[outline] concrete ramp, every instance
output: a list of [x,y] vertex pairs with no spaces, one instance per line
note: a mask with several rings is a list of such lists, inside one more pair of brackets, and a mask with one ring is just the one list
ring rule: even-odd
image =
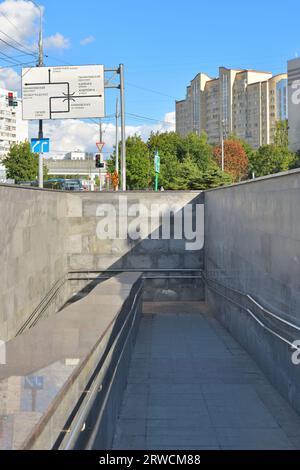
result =
[[[170,313],[172,306],[163,307],[168,313],[158,314],[159,306],[147,304],[147,313],[142,320],[131,362],[126,390],[124,394],[113,443],[113,449],[118,450],[149,449],[161,450],[242,449],[275,449],[282,450],[300,448],[300,418],[285,400],[278,394],[242,347],[233,339],[219,323],[207,314],[195,314],[190,305],[173,305],[173,314]],[[156,313],[151,316],[151,310]]]

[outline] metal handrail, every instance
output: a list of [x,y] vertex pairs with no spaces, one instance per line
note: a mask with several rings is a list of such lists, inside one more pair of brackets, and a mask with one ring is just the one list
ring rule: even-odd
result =
[[[88,415],[91,410],[95,400],[96,396],[102,389],[102,385],[103,379],[99,372],[98,376],[96,377],[94,382],[93,387],[87,395],[86,402],[81,405],[81,411],[79,416],[76,420],[76,423],[73,429],[69,432],[66,443],[61,446],[60,449],[65,450],[71,450],[75,444],[80,434],[85,427],[85,425]],[[112,346],[113,347],[115,345],[122,334],[133,311],[136,306],[136,303],[139,295],[143,288],[142,283],[141,285],[136,293],[129,313],[121,329]],[[124,352],[131,332],[137,316],[137,310],[136,310],[132,319],[131,325],[117,362],[112,379],[114,378],[120,362]],[[106,358],[111,350],[111,349],[107,351]]]
[[265,313],[288,326],[298,331],[300,331],[300,326],[297,325],[286,320],[273,312],[272,312],[264,307],[249,294],[247,294],[244,292],[240,291],[222,283],[221,282],[214,279],[211,279],[207,278],[203,273],[203,280],[207,283],[212,282],[217,284],[224,288],[229,290],[237,294],[246,298],[251,302],[257,307]]
[[251,295],[247,295],[247,298],[255,304],[259,309],[263,311],[267,314],[278,320],[283,323],[299,331],[300,331],[300,327],[282,318],[278,315],[268,310],[258,303]]
[[17,331],[16,336],[20,336],[26,330],[36,325],[37,321],[39,321],[43,316],[52,303],[56,298],[59,293],[66,283],[67,281],[67,275],[66,275],[58,281],[54,285],[31,314],[23,324],[19,330]]
[[[55,284],[47,293],[40,303],[34,310],[19,329],[16,334],[16,337],[20,335],[37,324],[37,323],[44,315],[64,286],[67,281],[92,281],[108,279],[111,277],[105,276],[105,273],[110,274],[116,273],[118,274],[126,272],[133,272],[131,273],[143,272],[144,274],[143,278],[148,280],[161,279],[169,279],[162,276],[151,276],[147,273],[159,274],[160,273],[164,274],[179,273],[187,273],[182,276],[172,276],[172,279],[202,279],[203,273],[203,269],[189,269],[185,268],[179,269],[136,269],[132,268],[120,269],[112,269],[98,270],[70,270],[65,276],[55,283]],[[99,274],[103,273],[103,277],[89,277],[75,278],[71,275],[90,274],[100,275]],[[186,275],[189,273],[201,273],[201,275]]]
[[[219,291],[215,288],[211,286],[207,286],[212,290],[216,292],[216,293],[224,298],[231,303],[235,305],[249,314],[260,326],[271,334],[290,346],[291,348],[297,350],[295,351],[300,351],[300,347],[290,341],[279,334],[269,327],[256,316],[250,309],[235,301],[229,297]],[[228,288],[231,290],[236,292],[238,292],[233,289]],[[204,279],[207,284],[208,280],[204,278]],[[222,285],[220,282],[217,283],[220,285]],[[223,285],[226,289],[228,287]],[[243,294],[244,296],[248,297],[247,295]]]
[[122,269],[118,268],[114,269],[113,267],[108,269],[97,269],[99,270],[92,269],[74,270],[70,270],[68,274],[86,274],[93,273],[97,274],[98,273],[122,273],[126,272],[133,273],[139,272],[146,273],[156,273],[154,272],[163,273],[169,273],[176,272],[174,273],[183,272],[199,272],[203,273],[203,269],[199,268],[193,268],[195,269],[187,268],[180,268],[176,269],[172,268],[151,268],[153,269],[147,268],[124,268]]

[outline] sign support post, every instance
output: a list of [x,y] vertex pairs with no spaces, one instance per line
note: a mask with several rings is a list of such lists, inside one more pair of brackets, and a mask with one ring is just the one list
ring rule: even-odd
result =
[[[38,67],[43,67],[44,63],[43,58],[44,60],[43,45],[43,11],[41,7],[37,5],[40,11],[40,22],[39,43],[39,52]],[[39,157],[39,174],[38,181],[40,190],[41,188],[42,190],[44,186],[43,157],[43,152],[40,152]],[[38,137],[41,141],[44,137],[43,132],[43,120],[39,120],[39,132]]]
[[126,163],[126,135],[125,112],[125,96],[124,65],[120,63],[119,68],[109,68],[105,69],[105,72],[113,72],[119,75],[120,79],[119,84],[111,84],[109,79],[105,84],[105,88],[116,88],[120,90],[120,101],[121,101],[120,105],[121,127],[121,168],[120,172],[121,180],[121,187],[124,192],[127,190],[127,181],[126,176],[127,172]]
[[[115,144],[116,148],[116,155],[115,170],[117,175],[119,176],[119,127],[118,129],[119,123],[119,102],[118,97],[117,95],[116,104],[116,140]],[[119,186],[117,186],[116,189],[117,192],[119,190]]]
[[126,140],[125,117],[125,100],[124,77],[124,66],[125,65],[121,64],[119,74],[120,72],[120,85],[121,107],[121,128],[122,150],[121,158],[122,166],[122,189],[125,193],[127,189],[127,182],[126,177],[127,173],[126,168]]
[[157,193],[159,189],[159,184],[160,166],[160,157],[158,153],[158,151],[155,156],[155,190]]

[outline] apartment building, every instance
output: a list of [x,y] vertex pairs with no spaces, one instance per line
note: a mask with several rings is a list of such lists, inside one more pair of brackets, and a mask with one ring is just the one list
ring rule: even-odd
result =
[[187,86],[186,99],[176,102],[176,130],[180,135],[184,136],[190,133],[194,127],[193,125],[192,110],[192,99],[191,86]]
[[[211,79],[205,74],[198,74],[189,87],[188,99],[176,103],[176,129],[179,134],[184,136],[191,132],[199,134],[203,131],[207,133],[209,142],[215,144],[221,141],[222,135],[226,138],[229,134],[234,134],[248,142],[255,148],[274,141],[277,120],[287,118],[287,76],[283,74],[273,77],[271,73],[251,70],[230,69],[219,67],[219,78]],[[195,95],[193,83],[199,76],[203,77],[201,83],[201,99],[199,102],[199,93]],[[183,116],[179,109],[186,106],[189,108],[189,122],[182,123]],[[196,108],[202,118],[200,122],[196,113]]]
[[[5,169],[2,163],[2,159],[7,155],[12,144],[24,141],[28,138],[28,122],[22,120],[22,101],[18,98],[17,94],[9,90],[0,89],[0,181],[5,180]],[[13,93],[13,98],[14,106],[9,106],[9,93]]]
[[300,58],[288,61],[288,94],[289,98],[288,101],[289,110],[288,108],[289,118],[289,139],[291,152],[292,151],[296,152],[300,150]]

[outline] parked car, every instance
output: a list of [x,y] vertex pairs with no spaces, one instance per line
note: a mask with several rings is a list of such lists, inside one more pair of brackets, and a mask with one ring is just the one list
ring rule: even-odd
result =
[[81,180],[65,180],[63,186],[63,190],[68,191],[84,191],[84,189]]

